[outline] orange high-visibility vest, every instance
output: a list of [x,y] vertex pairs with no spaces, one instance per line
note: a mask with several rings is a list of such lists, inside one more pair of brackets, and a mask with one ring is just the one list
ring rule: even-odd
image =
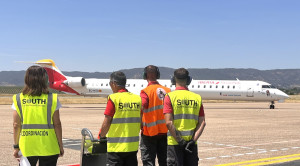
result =
[[146,88],[141,91],[143,91],[148,95],[149,101],[148,109],[144,109],[143,112],[142,122],[143,124],[143,134],[147,136],[153,136],[157,135],[161,133],[167,133],[168,129],[167,129],[163,113],[163,102],[165,95],[165,94],[170,92],[170,89],[159,84],[153,84],[151,85],[150,85]]

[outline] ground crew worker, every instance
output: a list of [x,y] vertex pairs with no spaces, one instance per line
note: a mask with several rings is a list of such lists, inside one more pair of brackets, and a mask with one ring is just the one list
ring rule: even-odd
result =
[[12,108],[16,111],[13,111],[14,141],[14,156],[19,161],[20,156],[18,154],[19,150],[26,157],[32,166],[36,165],[39,160],[39,166],[55,166],[59,156],[63,156],[64,152],[62,140],[62,130],[59,112],[60,104],[57,97],[57,94],[49,93],[47,83],[48,79],[46,70],[38,66],[32,66],[27,69],[25,76],[25,86],[22,93],[13,96],[13,103]]
[[189,91],[187,87],[192,80],[187,70],[183,68],[178,68],[180,69],[175,70],[174,75],[172,78],[172,84],[176,84],[176,88],[175,91],[168,93],[165,98],[164,105],[164,114],[167,126],[169,131],[168,134],[168,144],[167,161],[168,165],[174,165],[181,166],[185,165],[192,166],[197,166],[199,161],[197,146],[196,142],[201,135],[203,131],[206,124],[205,119],[201,96]]
[[107,137],[107,165],[110,166],[120,165],[129,166],[138,166],[137,157],[137,153],[139,145],[139,136],[141,120],[141,100],[140,96],[131,93],[125,88],[126,82],[126,75],[122,72],[113,72],[110,76],[110,84],[113,94],[109,95],[106,109],[104,113],[105,117],[100,131],[100,139]]
[[157,155],[159,166],[166,166],[167,152],[167,132],[168,130],[166,126],[164,117],[163,112],[163,101],[166,94],[170,92],[170,89],[159,84],[156,80],[160,78],[160,73],[158,67],[151,65],[144,68],[143,78],[148,81],[148,86],[141,91],[140,95],[142,99],[143,110],[142,121],[142,129],[140,146],[141,154],[141,158],[144,166],[155,166],[155,159]]

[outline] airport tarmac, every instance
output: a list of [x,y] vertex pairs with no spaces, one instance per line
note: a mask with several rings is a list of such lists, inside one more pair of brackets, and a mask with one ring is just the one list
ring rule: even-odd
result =
[[[203,134],[198,141],[199,165],[207,166],[216,165],[268,165],[281,163],[281,161],[300,160],[300,103],[276,103],[276,108],[273,110],[269,109],[268,103],[258,102],[256,103],[204,103],[205,112],[207,125]],[[82,128],[89,128],[96,137],[104,117],[103,113],[105,109],[105,104],[64,104],[60,110],[60,114],[63,128],[63,138],[65,154],[63,158],[59,158],[58,165],[64,165],[79,164],[80,160],[80,154],[81,132]],[[0,105],[1,129],[0,127],[1,138],[0,165],[5,166],[18,165],[17,161],[12,156],[13,150],[12,146],[13,142],[12,114],[11,105]],[[139,152],[138,157],[139,165],[142,165]]]

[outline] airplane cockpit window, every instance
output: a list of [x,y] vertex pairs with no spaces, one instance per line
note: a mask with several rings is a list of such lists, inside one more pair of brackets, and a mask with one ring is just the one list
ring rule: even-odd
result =
[[262,88],[266,88],[271,89],[269,88],[273,89],[276,89],[276,87],[272,85],[262,85]]

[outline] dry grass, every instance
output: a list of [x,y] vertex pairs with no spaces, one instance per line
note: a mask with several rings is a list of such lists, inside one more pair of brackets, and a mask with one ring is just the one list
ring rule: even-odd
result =
[[290,98],[285,100],[285,102],[290,103],[299,103],[300,101],[300,95],[290,95]]
[[[108,102],[106,97],[90,97],[76,96],[61,94],[59,94],[59,99],[62,104],[100,104]],[[14,95],[8,94],[0,94],[0,104],[3,105],[12,104],[12,96]],[[291,95],[290,98],[285,100],[286,103],[300,103],[300,95]],[[202,102],[207,103],[235,103],[233,102],[241,103],[245,101],[234,101],[216,100],[205,100]]]

